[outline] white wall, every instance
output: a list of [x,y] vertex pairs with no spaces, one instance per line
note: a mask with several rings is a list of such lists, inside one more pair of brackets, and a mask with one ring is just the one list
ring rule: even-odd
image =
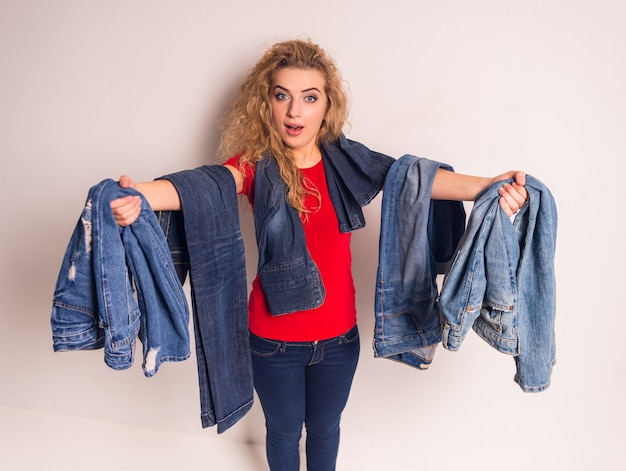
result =
[[[311,37],[334,56],[349,86],[352,108],[350,137],[393,156],[410,153],[450,163],[458,172],[491,175],[518,167],[541,179],[554,192],[560,215],[557,251],[557,362],[549,390],[538,394],[524,394],[513,381],[514,363],[471,334],[457,353],[439,350],[430,371],[421,372],[387,360],[374,359],[371,348],[379,198],[367,209],[368,227],[354,235],[354,259],[363,350],[351,399],[344,416],[341,456],[344,470],[357,460],[383,464],[372,469],[557,470],[624,469],[626,366],[621,330],[624,312],[624,155],[626,151],[626,66],[624,60],[626,5],[623,1],[389,0],[321,0],[307,2],[229,0],[216,7],[213,1],[0,0],[0,144],[3,212],[0,335],[0,405],[63,418],[55,428],[69,452],[62,469],[79,469],[70,446],[81,437],[69,417],[95,419],[187,434],[198,442],[263,441],[263,420],[258,404],[235,428],[223,435],[200,428],[195,361],[165,365],[153,379],[144,378],[139,364],[124,372],[112,371],[103,363],[102,352],[53,353],[49,320],[52,295],[61,260],[89,187],[102,179],[127,173],[140,180],[214,161],[217,119],[246,71],[271,42],[294,37]],[[49,439],[34,426],[16,438],[15,429],[0,425],[0,465],[23,439],[32,452]],[[149,451],[164,460],[188,448],[175,443]],[[46,453],[26,453],[27,462],[59,470]],[[103,455],[141,445],[129,438]],[[248,243],[254,237],[246,219]],[[254,469],[264,469],[262,456]]]

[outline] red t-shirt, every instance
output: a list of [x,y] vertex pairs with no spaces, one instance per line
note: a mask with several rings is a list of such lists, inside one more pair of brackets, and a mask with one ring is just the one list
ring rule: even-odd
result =
[[[309,252],[319,270],[326,292],[325,301],[319,308],[276,316],[271,315],[258,276],[253,280],[249,301],[249,327],[251,332],[261,337],[286,341],[314,341],[336,337],[350,330],[356,323],[355,292],[351,266],[350,233],[341,233],[334,207],[329,196],[323,162],[321,160],[315,166],[300,170],[314,184],[320,193],[321,203],[314,196],[306,196],[305,207],[313,209],[319,205],[319,209],[308,213],[308,219],[303,223],[305,238]],[[255,168],[244,168],[244,185],[242,193],[246,195],[253,206]],[[239,168],[237,157],[232,157],[226,164]]]

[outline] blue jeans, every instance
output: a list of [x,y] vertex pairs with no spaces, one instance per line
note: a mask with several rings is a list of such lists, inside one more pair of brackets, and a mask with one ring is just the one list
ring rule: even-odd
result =
[[265,339],[250,333],[254,382],[266,419],[266,449],[269,466],[272,471],[296,471],[300,470],[299,445],[304,423],[307,433],[306,442],[307,470],[312,471],[334,471],[338,452],[341,414],[347,402],[359,355],[360,347],[358,329],[355,325],[349,332],[335,338],[316,342],[286,342]]
[[233,177],[229,170],[221,165],[206,165],[190,170],[186,170],[162,177],[170,181],[176,188],[181,200],[183,229],[184,241],[180,239],[180,227],[171,227],[172,231],[167,231],[167,241],[175,251],[184,268],[185,260],[184,251],[186,246],[188,255],[199,388],[202,427],[217,426],[218,434],[227,430],[239,421],[253,405],[253,381],[248,339],[247,301],[244,245],[239,226],[238,202]]
[[387,174],[382,202],[378,268],[376,281],[374,351],[376,357],[387,358],[421,369],[428,368],[432,361],[435,350],[441,339],[441,324],[437,304],[438,293],[436,279],[438,268],[450,261],[463,234],[465,223],[465,211],[460,201],[431,200],[433,182],[439,169],[453,170],[448,165],[427,159],[404,155],[393,164]]

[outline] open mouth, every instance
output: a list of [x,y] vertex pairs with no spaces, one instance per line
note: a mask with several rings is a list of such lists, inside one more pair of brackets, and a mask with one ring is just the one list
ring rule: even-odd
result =
[[292,136],[298,135],[302,132],[303,126],[293,125],[286,125],[285,127],[288,134]]

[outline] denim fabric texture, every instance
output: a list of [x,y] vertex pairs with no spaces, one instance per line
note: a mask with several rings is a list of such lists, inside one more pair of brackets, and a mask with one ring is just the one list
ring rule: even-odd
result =
[[184,285],[189,272],[189,255],[185,236],[184,227],[183,215],[182,211],[159,211],[155,213],[162,230],[165,235],[166,239],[174,265],[175,270],[182,285]]
[[287,187],[280,176],[277,161],[271,157],[266,157],[256,165],[254,217],[256,238],[259,249],[258,256],[258,274],[272,315],[288,314],[297,311],[317,308],[324,302],[326,292],[318,268],[308,252],[301,220],[297,211],[286,203]]
[[391,157],[371,150],[362,144],[348,139],[342,135],[338,140],[321,146],[327,178],[329,193],[339,220],[340,232],[348,232],[365,226],[365,219],[361,208],[369,203],[381,190],[390,167],[396,161]]
[[[307,250],[303,227],[297,211],[287,203],[285,196],[287,189],[280,176],[277,162],[270,156],[266,156],[256,166],[254,218],[259,252],[258,271],[271,313],[275,315],[287,314],[302,310],[314,309],[324,303],[325,291],[318,269]],[[343,136],[339,140],[322,146],[325,168],[331,199],[338,217],[341,231],[346,232],[363,227],[365,223],[361,207],[369,203],[382,187],[387,171],[394,161],[391,157],[372,151],[358,142],[350,141]]]
[[[222,433],[239,421],[251,408],[253,401],[253,378],[248,337],[247,292],[244,246],[239,224],[239,210],[234,179],[228,169],[220,165],[209,165],[161,177],[173,183],[181,198],[185,242],[180,241],[180,235],[168,237],[172,247],[179,250],[186,245],[189,259],[189,269],[198,371],[202,427],[217,425],[217,432]],[[184,264],[185,257],[181,255],[180,259]]]
[[304,423],[306,427],[306,454],[308,471],[325,471],[334,470],[338,452],[341,415],[346,405],[358,360],[360,348],[358,328],[356,326],[339,337],[317,342],[285,342],[265,339],[250,333],[250,343],[252,354],[256,389],[265,414],[267,430],[266,447],[268,462],[272,471],[292,471],[300,469],[299,443]]
[[[54,351],[61,351],[103,348],[106,365],[119,370],[129,368],[133,363],[135,343],[138,336],[143,346],[143,369],[146,376],[153,376],[164,361],[183,361],[190,356],[189,312],[185,294],[175,272],[167,243],[156,218],[147,201],[134,189],[122,189],[117,182],[108,179],[90,188],[84,209],[72,235],[64,257],[55,289],[51,319]],[[122,228],[115,223],[110,206],[112,200],[127,195],[138,195],[142,197],[142,209],[139,218],[129,226]]]
[[431,201],[431,189],[438,168],[453,170],[450,166],[431,160],[404,154],[392,165],[386,177],[381,210],[381,228],[375,298],[375,323],[373,347],[375,356],[394,360],[417,368],[426,369],[431,363],[437,346],[441,339],[441,324],[437,304],[438,290],[436,285],[437,267],[449,261],[455,253],[455,248],[463,233],[466,217],[462,202],[453,201]]
[[556,312],[554,259],[556,246],[557,214],[555,202],[548,188],[534,177],[526,175],[528,202],[515,217],[513,223],[500,207],[498,189],[503,182],[494,183],[479,195],[470,215],[468,226],[452,265],[444,279],[439,303],[444,324],[443,335],[443,347],[453,351],[458,350],[470,327],[490,345],[500,352],[514,356],[516,367],[515,380],[526,393],[544,391],[549,385],[555,358],[555,316]]

